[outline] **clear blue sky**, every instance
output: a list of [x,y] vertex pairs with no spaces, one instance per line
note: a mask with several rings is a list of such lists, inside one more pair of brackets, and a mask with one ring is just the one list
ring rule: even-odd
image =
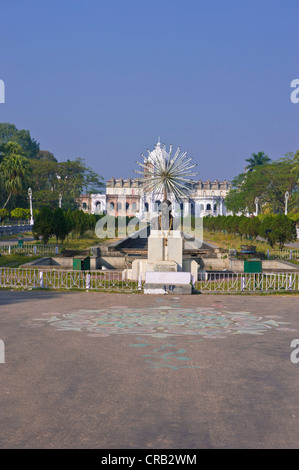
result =
[[299,0],[49,0],[0,0],[0,77],[6,84],[6,103],[0,105],[0,122],[12,122],[20,129],[28,129],[43,149],[52,151],[59,160],[81,157],[105,178],[134,176],[135,161],[148,148],[152,149],[160,136],[162,142],[188,151],[198,164],[201,179],[230,179],[244,169],[244,160],[254,152],[265,151],[273,160],[299,148],[299,106],[290,101],[290,82],[299,76]]

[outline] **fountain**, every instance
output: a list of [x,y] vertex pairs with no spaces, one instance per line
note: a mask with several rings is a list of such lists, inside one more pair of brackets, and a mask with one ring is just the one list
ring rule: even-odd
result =
[[154,217],[150,221],[150,234],[148,238],[148,254],[147,259],[133,260],[130,279],[145,280],[144,293],[164,293],[168,291],[172,293],[190,293],[191,285],[191,270],[195,276],[198,266],[196,262],[190,263],[188,272],[183,272],[183,241],[181,229],[181,214],[172,214],[172,204],[168,196],[177,202],[183,202],[190,189],[192,182],[190,178],[198,175],[191,170],[197,165],[191,163],[192,159],[187,157],[187,152],[181,152],[179,147],[172,158],[172,145],[168,154],[164,148],[159,141],[153,152],[148,152],[148,158],[142,154],[144,161],[137,164],[143,169],[134,171],[142,176],[140,180],[145,191],[157,194],[157,199],[163,198],[159,208],[159,215]]

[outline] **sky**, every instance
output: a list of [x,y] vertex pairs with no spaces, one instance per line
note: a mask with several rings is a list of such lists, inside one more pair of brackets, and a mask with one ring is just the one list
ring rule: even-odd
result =
[[229,180],[244,170],[245,159],[262,150],[274,160],[299,149],[299,105],[291,102],[291,81],[299,77],[299,0],[53,0],[0,0],[0,78],[5,82],[5,103],[0,105],[0,122],[14,123],[18,129],[28,129],[42,150],[50,150],[59,161],[80,157],[105,179],[134,177],[140,154],[153,149],[159,138],[168,146],[180,147],[198,164],[199,180]]

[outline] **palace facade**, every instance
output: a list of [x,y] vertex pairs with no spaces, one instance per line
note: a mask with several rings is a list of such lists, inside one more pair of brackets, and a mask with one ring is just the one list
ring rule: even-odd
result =
[[[156,193],[148,193],[144,191],[143,184],[138,178],[117,179],[112,178],[106,182],[106,194],[101,194],[81,195],[78,201],[80,208],[84,211],[90,213],[106,213],[110,215],[121,216],[134,216],[142,218],[148,213],[154,213],[158,210],[158,206],[162,200],[162,194]],[[225,205],[225,198],[232,185],[227,180],[221,181],[203,181],[199,180],[193,182],[188,196],[180,204],[176,202],[172,194],[168,194],[168,197],[171,201],[174,210],[179,210],[183,211],[184,215],[193,214],[204,216],[228,215]],[[154,151],[150,154],[159,155],[161,159],[165,153],[165,148],[158,141]]]

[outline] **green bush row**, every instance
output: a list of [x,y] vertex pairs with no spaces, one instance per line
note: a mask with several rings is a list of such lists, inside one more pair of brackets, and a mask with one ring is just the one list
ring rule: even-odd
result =
[[275,215],[270,214],[259,217],[247,217],[243,215],[239,216],[234,215],[230,216],[204,217],[204,228],[210,231],[221,231],[226,233],[233,234],[243,237],[255,239],[259,236],[267,241],[272,248],[277,242],[281,249],[285,243],[296,240],[297,235],[296,230],[296,221],[285,215],[281,214]]

